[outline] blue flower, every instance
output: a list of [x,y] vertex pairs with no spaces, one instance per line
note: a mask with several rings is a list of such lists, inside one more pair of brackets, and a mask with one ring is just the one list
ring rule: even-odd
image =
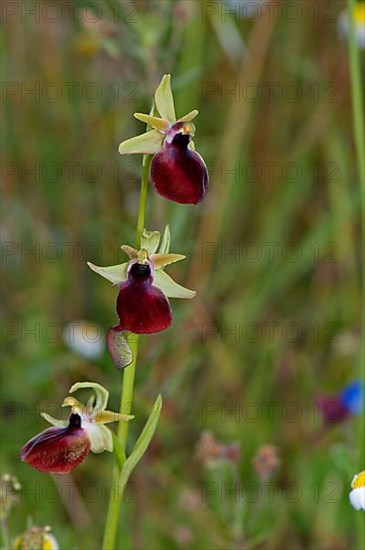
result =
[[359,380],[355,380],[343,388],[338,394],[332,395],[326,395],[320,394],[317,398],[317,403],[325,423],[338,423],[348,419],[349,417],[360,414],[363,408],[364,398],[364,384]]
[[348,410],[351,415],[356,415],[360,414],[363,409],[364,401],[364,386],[360,380],[355,380],[344,388],[339,394],[339,399],[342,405]]

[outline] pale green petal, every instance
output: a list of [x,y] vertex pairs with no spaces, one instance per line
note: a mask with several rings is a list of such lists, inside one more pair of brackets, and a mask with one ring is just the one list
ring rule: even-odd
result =
[[101,410],[100,412],[96,412],[96,413],[94,417],[94,422],[104,424],[119,421],[127,422],[128,421],[134,419],[134,415],[127,415],[111,411],[105,410]]
[[170,234],[169,225],[166,225],[162,239],[160,246],[159,253],[160,254],[167,254],[169,253],[170,243]]
[[95,272],[108,280],[114,284],[118,284],[126,280],[127,280],[127,274],[129,262],[117,265],[105,267],[100,267],[95,265],[90,262],[87,262],[87,265]]
[[113,452],[113,443],[112,434],[110,430],[104,425],[85,421],[86,422],[82,422],[82,428],[84,428],[87,433],[90,440],[91,444],[90,450],[94,453],[100,453],[106,450],[106,451]]
[[86,406],[90,408],[90,407],[93,408],[95,403],[96,398],[95,395],[91,395],[89,398]]
[[141,113],[134,113],[134,117],[138,120],[139,120],[145,123],[149,126],[159,131],[160,132],[166,133],[169,127],[169,124],[167,120],[162,118],[152,116]]
[[199,111],[197,110],[192,110],[192,111],[180,118],[179,117],[179,122],[189,122],[193,120],[199,113]]
[[95,405],[94,408],[98,410],[105,410],[109,397],[109,393],[104,387],[97,383],[89,382],[77,382],[70,388],[69,393],[73,393],[80,389],[85,389],[85,388],[94,390],[96,397]]
[[148,231],[144,229],[142,234],[141,241],[141,249],[145,249],[147,252],[148,256],[150,256],[155,253],[158,247],[160,240],[160,233],[157,231]]
[[166,266],[171,264],[182,260],[186,258],[186,256],[185,255],[177,254],[154,254],[150,256],[150,258],[154,265],[155,269],[160,269]]
[[80,412],[86,407],[72,396],[67,396],[64,400],[62,404],[62,407],[70,407],[72,408],[72,412]]
[[152,130],[124,141],[120,144],[118,150],[120,154],[155,154],[161,149],[163,140],[163,135],[156,130]]
[[65,428],[63,427],[67,427],[69,422],[66,420],[56,419],[50,415],[46,413],[42,412],[41,415],[46,421],[55,426]]
[[121,248],[131,259],[136,258],[138,255],[138,250],[128,245],[122,245]]
[[162,270],[156,270],[154,278],[154,285],[164,292],[167,297],[188,299],[193,298],[196,294],[196,292],[186,288],[182,286],[177,283],[168,275]]
[[161,117],[166,119],[172,124],[176,122],[176,117],[173,96],[171,88],[171,76],[167,74],[163,76],[161,81],[155,92],[155,103],[158,111]]

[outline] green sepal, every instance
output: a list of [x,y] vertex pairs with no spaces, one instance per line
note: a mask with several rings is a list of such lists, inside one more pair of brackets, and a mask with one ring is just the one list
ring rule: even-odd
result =
[[169,226],[170,225],[166,225],[162,239],[159,250],[159,254],[167,254],[169,253],[170,245],[170,239],[171,241]]
[[64,428],[68,426],[68,420],[57,419],[48,414],[49,413],[42,412],[41,415],[45,420],[54,426]]
[[90,262],[87,262],[87,265],[95,272],[108,280],[114,284],[119,284],[127,280],[129,262],[117,265],[105,267],[100,267],[95,265]]
[[161,117],[168,120],[172,124],[176,122],[176,117],[173,96],[171,88],[171,78],[170,74],[167,74],[162,77],[161,81],[156,90],[155,95],[155,101],[156,107]]
[[145,133],[126,140],[120,143],[118,150],[120,154],[155,154],[161,149],[163,140],[163,135],[156,130],[151,130]]
[[175,298],[190,299],[196,296],[196,292],[186,288],[180,285],[173,280],[170,276],[160,269],[155,271],[154,280],[154,285],[161,290],[168,297]]

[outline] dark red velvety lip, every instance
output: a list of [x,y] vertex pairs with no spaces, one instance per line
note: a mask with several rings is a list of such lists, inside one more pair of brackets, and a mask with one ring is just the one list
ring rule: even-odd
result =
[[90,451],[90,441],[86,433],[81,427],[81,419],[79,415],[75,414],[71,414],[68,426],[64,428],[56,427],[52,427],[45,430],[26,443],[22,449],[20,455],[21,460],[38,470],[44,472],[58,474],[64,474],[69,472],[78,466],[86,457]]
[[187,147],[190,137],[185,135],[177,134],[171,144],[166,144],[164,148],[154,156],[151,163],[150,176],[156,192],[166,199],[176,202],[186,204],[198,204],[204,197],[206,193],[208,185],[208,173],[204,162],[200,155]]
[[159,332],[168,328],[172,322],[172,314],[169,302],[161,290],[154,286],[149,282],[142,284],[128,281],[120,285],[120,290],[118,295],[116,308],[119,319],[119,330],[128,330],[136,334],[145,334]]

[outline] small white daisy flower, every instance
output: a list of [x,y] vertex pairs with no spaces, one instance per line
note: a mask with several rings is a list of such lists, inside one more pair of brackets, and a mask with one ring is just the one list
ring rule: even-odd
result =
[[352,490],[349,495],[350,502],[353,507],[357,510],[361,510],[361,509],[365,511],[365,470],[354,476],[351,484]]
[[[355,31],[356,41],[358,46],[363,49],[365,48],[365,1],[358,1],[354,8],[354,17]],[[350,30],[350,26],[348,12],[346,9],[341,14],[339,18],[339,28],[341,33],[344,37],[348,37]]]

